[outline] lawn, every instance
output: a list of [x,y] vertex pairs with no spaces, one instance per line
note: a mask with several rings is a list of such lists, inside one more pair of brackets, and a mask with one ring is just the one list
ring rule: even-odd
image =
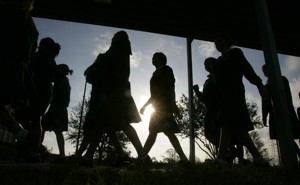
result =
[[157,164],[149,168],[115,168],[106,166],[98,165],[92,168],[87,168],[79,167],[73,164],[51,164],[47,163],[37,164],[19,164],[18,163],[0,163],[0,184],[3,185],[300,185],[300,174],[299,170],[288,173],[279,167],[256,167],[251,165],[245,166],[230,166],[223,167],[206,163],[201,163],[188,166],[181,166],[162,164]]

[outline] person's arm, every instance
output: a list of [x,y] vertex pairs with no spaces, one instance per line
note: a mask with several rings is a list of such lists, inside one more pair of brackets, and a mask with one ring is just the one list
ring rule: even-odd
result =
[[166,80],[165,78],[166,82],[166,86],[170,87],[169,88],[169,92],[171,105],[172,107],[172,111],[175,115],[180,116],[179,114],[180,114],[179,110],[176,104],[176,100],[175,87],[175,80],[173,71],[171,67],[168,66],[164,69],[166,69]]
[[236,48],[235,53],[237,60],[239,60],[241,61],[242,69],[243,74],[248,81],[252,84],[257,86],[259,92],[263,99],[268,97],[268,91],[263,84],[261,79],[255,72],[253,68],[246,58],[245,57],[242,51],[239,49],[237,50]]
[[197,84],[193,86],[193,90],[198,98],[200,102],[201,100],[202,102],[202,98],[203,94],[199,89],[199,86]]
[[144,112],[147,106],[151,104],[152,102],[152,98],[150,97],[140,110],[140,114],[144,114]]

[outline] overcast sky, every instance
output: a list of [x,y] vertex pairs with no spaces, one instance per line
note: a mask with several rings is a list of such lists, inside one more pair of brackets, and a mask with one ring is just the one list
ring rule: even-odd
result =
[[[118,28],[76,23],[37,18],[34,18],[39,34],[39,40],[45,37],[51,37],[61,45],[61,51],[59,55],[56,59],[57,64],[66,63],[74,72],[72,76],[69,76],[71,87],[71,102],[68,110],[77,105],[82,100],[83,96],[85,80],[83,73],[88,66],[93,63],[96,57],[99,53],[104,52],[108,49],[113,34],[122,29]],[[142,106],[149,97],[149,81],[155,68],[152,64],[152,54],[159,51],[166,54],[168,61],[168,65],[172,67],[176,80],[175,84],[177,100],[181,97],[182,94],[188,95],[187,54],[186,39],[184,38],[124,29],[128,34],[131,42],[133,53],[131,57],[131,74],[130,78],[133,98],[135,99],[138,109]],[[217,57],[221,54],[216,51],[213,43],[196,40],[192,41],[193,80],[193,84],[198,84],[201,91],[204,82],[208,73],[204,70],[203,63],[204,59],[208,57]],[[289,79],[295,108],[300,106],[300,101],[297,94],[300,90],[300,58],[291,56],[282,55],[278,54],[281,68],[281,73]],[[265,63],[262,51],[241,48],[249,61],[265,84],[266,78],[262,75],[261,66]],[[149,154],[151,157],[155,157],[160,161],[167,150],[172,147],[166,136],[161,133]],[[143,121],[133,125],[136,129],[142,143],[144,145],[148,132],[149,115],[142,116]],[[260,108],[260,97],[256,87],[244,80],[246,89],[246,97],[249,102],[255,102]],[[58,152],[55,136],[53,132],[47,132],[43,144],[52,150],[53,154]],[[189,140],[180,140],[183,148],[187,156],[189,156]],[[268,130],[265,128],[258,131],[267,144],[269,143],[268,137]],[[74,154],[75,148],[66,142],[66,154]],[[204,160],[205,156],[202,152],[197,150],[196,157]],[[86,98],[89,98],[90,89],[90,85],[87,85]],[[137,156],[135,151],[131,146],[132,156]]]

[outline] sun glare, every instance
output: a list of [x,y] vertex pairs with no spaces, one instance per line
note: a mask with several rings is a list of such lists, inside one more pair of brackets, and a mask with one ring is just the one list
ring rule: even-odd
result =
[[149,119],[150,119],[150,117],[152,113],[153,111],[154,113],[154,107],[153,109],[152,105],[150,105],[145,109],[144,114],[144,116]]
[[[147,106],[145,110],[143,115],[141,115],[141,116],[143,120],[144,121],[148,122],[150,119],[150,117],[152,113],[154,110],[154,109],[151,104]],[[149,97],[143,96],[141,96],[140,99],[140,106],[141,108],[144,104],[145,103],[146,103]]]

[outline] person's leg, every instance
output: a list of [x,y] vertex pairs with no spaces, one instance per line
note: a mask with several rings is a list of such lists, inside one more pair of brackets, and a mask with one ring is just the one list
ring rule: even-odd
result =
[[144,145],[144,150],[145,154],[148,154],[150,151],[155,142],[157,137],[157,133],[155,132],[150,132]]
[[176,152],[177,152],[181,160],[181,161],[185,162],[189,161],[183,151],[178,139],[174,133],[169,132],[165,132],[165,134],[169,139]]
[[224,127],[222,128],[221,129],[219,145],[219,149],[218,153],[217,158],[222,160],[224,161],[226,157],[226,156],[228,153],[228,147],[229,149],[232,143],[232,139],[233,135],[231,128]]
[[219,146],[220,137],[214,133],[206,133],[205,136],[207,140],[215,146],[216,146],[217,149]]
[[93,159],[94,155],[103,135],[103,130],[101,129],[96,129],[92,131],[92,135],[91,136],[89,145],[85,154],[84,157],[88,159]]
[[[95,129],[88,132],[85,132],[84,136],[79,149],[77,151],[75,155],[76,155],[78,162],[79,165],[82,166],[88,167],[92,167],[94,166],[94,162],[93,158],[97,148],[99,145],[99,141],[100,143],[103,134],[103,130]],[[86,151],[84,155],[83,157],[82,155],[84,151]]]
[[123,155],[125,154],[122,146],[119,140],[117,133],[114,131],[106,131],[107,134],[110,139],[110,140],[114,146],[116,151],[117,155]]
[[40,104],[39,99],[31,97],[29,100],[29,120],[30,118],[29,130],[33,135],[34,139],[34,143],[32,148],[31,155],[32,160],[35,161],[40,160],[37,158],[40,158],[40,150],[42,133],[43,131],[41,122],[42,118],[42,114]]
[[121,166],[125,164],[129,164],[131,160],[131,158],[124,152],[123,147],[120,142],[119,138],[116,132],[112,130],[111,130],[106,131],[106,132],[110,140],[114,146],[116,151],[116,158],[113,164],[111,165],[116,166]]
[[300,160],[300,149],[295,141],[292,142],[294,142],[294,146],[297,154]]
[[252,156],[253,158],[253,163],[256,165],[260,165],[269,166],[269,162],[265,160],[259,152],[251,138],[248,132],[240,131],[235,134],[242,145],[244,145],[248,150]]
[[127,125],[123,127],[123,130],[126,135],[129,139],[135,148],[138,154],[138,156],[143,156],[147,153],[144,150],[144,149],[140,141],[136,131],[130,124],[125,124]]
[[41,117],[39,116],[34,116],[31,123],[32,125],[31,131],[34,136],[35,140],[35,143],[32,149],[33,156],[34,155],[39,155],[40,148],[41,144],[42,128],[41,123]]
[[84,131],[83,138],[78,149],[75,154],[76,157],[82,157],[82,155],[87,148],[90,143],[91,137],[91,133],[85,132]]
[[43,143],[45,135],[45,130],[42,130],[41,137],[41,145]]
[[65,157],[65,142],[63,134],[63,132],[59,131],[55,131],[56,137],[57,142],[59,151],[60,157]]
[[236,147],[236,149],[238,161],[242,161],[244,158],[244,153],[243,146],[239,144],[237,144]]
[[248,132],[246,132],[240,131],[236,133],[237,138],[241,143],[242,144],[246,147],[252,156],[253,158],[260,157],[261,155],[258,151]]

